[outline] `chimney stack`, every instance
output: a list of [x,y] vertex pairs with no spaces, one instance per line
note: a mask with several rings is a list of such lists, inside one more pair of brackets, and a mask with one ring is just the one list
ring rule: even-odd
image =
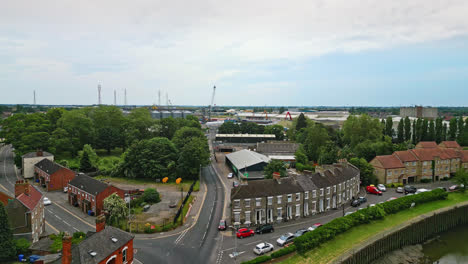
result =
[[30,185],[27,181],[21,180],[20,181],[16,181],[15,186],[15,197],[17,197],[22,194],[25,193],[23,194],[29,195],[30,193]]
[[72,238],[66,231],[62,239],[62,264],[71,264],[72,260],[71,248],[72,246]]
[[279,172],[274,172],[273,175],[273,179],[277,181],[279,185],[280,183],[281,185],[281,179],[280,181],[281,175]]
[[39,157],[43,156],[43,152],[42,149],[38,149],[36,153],[36,156]]
[[99,232],[105,229],[106,221],[105,215],[102,214],[100,215],[96,218],[96,232]]

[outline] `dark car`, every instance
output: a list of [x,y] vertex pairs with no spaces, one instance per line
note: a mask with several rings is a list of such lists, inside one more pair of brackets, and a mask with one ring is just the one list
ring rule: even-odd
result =
[[260,234],[274,232],[274,227],[270,224],[265,224],[267,225],[263,225],[256,228],[255,233]]
[[360,202],[362,204],[366,202],[367,202],[367,198],[365,197],[359,197],[358,199]]
[[297,237],[301,236],[309,231],[310,230],[304,229],[299,229],[301,230],[297,230],[294,235],[296,237]]
[[357,207],[362,203],[358,200],[360,199],[356,199],[351,202],[351,206],[356,207]]
[[415,194],[413,193],[416,193],[417,190],[416,187],[410,185],[406,185],[405,187],[404,185],[404,193],[406,194],[411,193]]

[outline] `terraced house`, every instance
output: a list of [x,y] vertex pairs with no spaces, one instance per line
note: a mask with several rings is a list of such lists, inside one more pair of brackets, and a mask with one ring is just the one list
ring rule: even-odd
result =
[[337,164],[325,166],[321,168],[316,168],[316,173],[310,172],[292,174],[287,177],[281,178],[276,175],[274,179],[254,180],[234,188],[231,192],[231,222],[236,225],[246,226],[288,221],[317,214],[332,209],[337,208],[347,201],[359,193],[360,175],[359,169],[344,161]]
[[461,167],[468,169],[468,151],[462,149],[456,141],[443,141],[438,145],[434,142],[421,142],[416,145],[415,149],[404,151],[397,151],[390,155],[385,155],[377,156],[369,163],[374,167],[376,176],[380,183],[400,183],[404,184],[416,182],[426,179],[436,181],[453,176],[456,171]]

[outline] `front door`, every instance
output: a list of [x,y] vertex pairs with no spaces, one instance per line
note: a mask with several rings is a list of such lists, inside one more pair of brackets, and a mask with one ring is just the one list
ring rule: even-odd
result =
[[292,219],[292,208],[293,207],[289,206],[287,208],[287,219]]
[[336,208],[336,195],[333,195],[332,206],[334,208]]
[[319,212],[323,212],[324,210],[324,203],[323,199],[320,199],[319,210]]
[[256,212],[256,224],[260,224],[261,222],[261,212],[262,211],[258,210]]
[[273,222],[273,209],[268,209],[267,214],[267,221],[270,222],[268,223]]
[[403,183],[404,185],[408,182],[407,181],[406,179],[403,179]]

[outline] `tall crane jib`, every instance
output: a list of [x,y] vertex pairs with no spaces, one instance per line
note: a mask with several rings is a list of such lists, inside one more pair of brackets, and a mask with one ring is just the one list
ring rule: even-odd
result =
[[214,86],[213,89],[213,91],[210,104],[209,107],[208,121],[211,121],[211,114],[214,102],[215,93],[216,89],[216,86]]

